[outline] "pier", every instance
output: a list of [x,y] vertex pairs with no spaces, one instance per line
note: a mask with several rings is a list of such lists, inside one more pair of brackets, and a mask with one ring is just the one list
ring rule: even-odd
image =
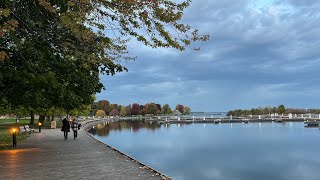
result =
[[317,119],[307,118],[309,119],[301,118],[290,118],[292,119],[286,118],[260,118],[262,119],[256,118],[235,118],[231,119],[227,118],[183,118],[181,117],[180,119],[174,118],[168,118],[166,117],[165,119],[161,118],[162,119],[156,118],[144,119],[147,121],[160,123],[159,124],[181,124],[201,123],[212,123],[216,124],[225,123],[248,123],[269,122],[275,122],[279,123],[286,122],[305,122],[305,124],[315,125],[319,125],[320,121],[320,119],[316,120]]
[[308,126],[319,126],[320,122],[320,120],[308,120],[304,121],[304,125],[305,124]]

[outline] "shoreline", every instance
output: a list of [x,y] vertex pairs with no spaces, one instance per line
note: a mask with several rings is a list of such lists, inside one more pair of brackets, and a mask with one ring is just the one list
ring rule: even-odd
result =
[[87,135],[97,142],[103,145],[120,154],[126,158],[137,164],[141,165],[143,169],[149,170],[151,171],[162,178],[164,180],[172,180],[172,178],[161,172],[135,159],[121,151],[109,145],[102,142],[95,138],[94,137],[91,133],[88,132],[88,128],[89,129],[93,126],[103,121],[106,122],[105,120],[90,120],[92,121],[85,122],[83,126],[83,130],[85,131]]

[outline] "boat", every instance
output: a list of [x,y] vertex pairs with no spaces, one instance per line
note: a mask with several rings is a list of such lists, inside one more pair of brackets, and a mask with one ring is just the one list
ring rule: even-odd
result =
[[320,122],[320,121],[312,120],[307,120],[303,122],[305,123],[303,124],[307,124],[309,126],[319,126]]
[[282,119],[275,119],[275,122],[282,122]]
[[244,118],[243,120],[242,118],[242,122],[247,123],[249,123],[249,119],[248,118]]
[[214,120],[214,123],[217,124],[221,122],[221,119],[218,119]]

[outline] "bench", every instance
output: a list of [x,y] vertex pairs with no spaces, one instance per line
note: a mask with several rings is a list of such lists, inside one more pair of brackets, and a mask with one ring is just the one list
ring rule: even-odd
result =
[[32,132],[34,132],[34,128],[30,128],[29,125],[24,125],[26,126],[19,126],[19,131],[21,134],[26,133],[26,132],[30,134]]
[[29,125],[25,125],[24,127],[27,133],[28,132],[29,133],[34,132],[34,128],[30,128]]
[[21,133],[25,133],[26,131],[24,126],[19,126],[19,132]]

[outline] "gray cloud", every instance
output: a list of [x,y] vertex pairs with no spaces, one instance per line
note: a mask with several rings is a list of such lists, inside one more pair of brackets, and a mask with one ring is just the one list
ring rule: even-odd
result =
[[191,50],[181,52],[171,49],[153,49],[145,47],[135,42],[131,44],[131,54],[139,56],[137,61],[126,64],[129,69],[129,73],[122,73],[113,77],[100,77],[108,90],[97,95],[98,99],[109,99],[112,103],[127,104],[134,102],[143,103],[152,101],[162,103],[169,103],[172,107],[181,102],[188,105],[195,111],[224,111],[233,108],[249,108],[257,106],[284,104],[291,107],[319,107],[316,99],[320,97],[316,91],[319,87],[320,81],[317,74],[320,63],[320,34],[319,13],[320,7],[318,1],[305,2],[297,0],[278,1],[274,0],[265,5],[246,0],[227,0],[223,1],[213,0],[198,0],[193,2],[186,12],[183,21],[200,29],[202,33],[209,33],[213,38],[208,42],[199,44],[203,49],[197,53]]

